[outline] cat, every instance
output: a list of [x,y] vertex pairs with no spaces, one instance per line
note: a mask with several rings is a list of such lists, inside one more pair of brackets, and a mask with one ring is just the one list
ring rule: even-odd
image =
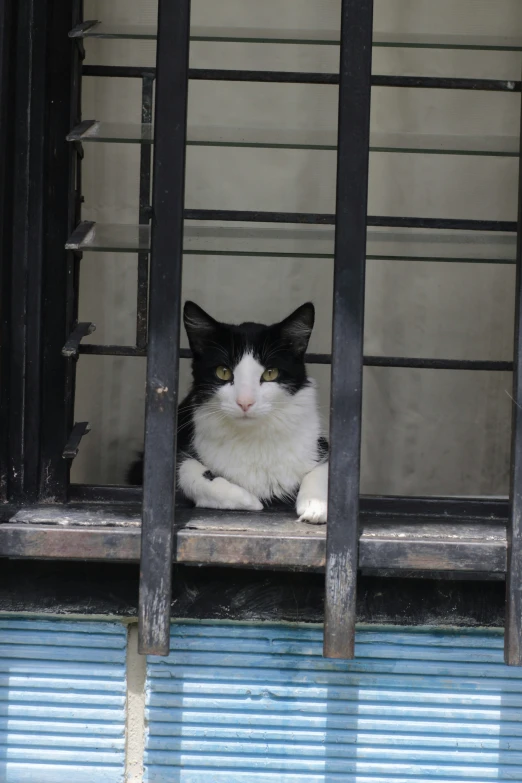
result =
[[[237,325],[218,322],[195,303],[187,301],[184,307],[184,323],[193,357],[192,364],[193,385],[178,411],[178,486],[184,496],[200,508],[259,511],[274,501],[293,502],[300,521],[324,525],[327,515],[328,471],[328,442],[322,435],[314,381],[307,376],[304,358],[315,319],[313,303],[304,304],[279,323],[268,325],[247,322]],[[131,484],[142,484],[143,463],[141,458],[131,468],[128,478]]]

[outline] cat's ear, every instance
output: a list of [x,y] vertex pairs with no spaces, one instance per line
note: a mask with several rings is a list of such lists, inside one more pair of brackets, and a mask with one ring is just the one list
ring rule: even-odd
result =
[[184,323],[188,338],[190,347],[194,354],[200,354],[205,350],[205,346],[215,332],[218,325],[216,321],[195,303],[190,300],[185,303],[183,314]]
[[299,355],[303,355],[307,349],[315,318],[315,309],[313,303],[309,302],[304,304],[281,322],[280,327],[281,336],[290,343],[294,351]]

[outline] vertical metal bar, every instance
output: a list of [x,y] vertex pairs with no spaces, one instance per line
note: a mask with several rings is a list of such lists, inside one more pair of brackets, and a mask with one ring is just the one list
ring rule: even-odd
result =
[[47,184],[45,202],[46,229],[44,243],[43,290],[42,407],[45,414],[41,419],[41,453],[39,495],[42,500],[66,501],[68,490],[70,463],[61,457],[73,424],[75,361],[63,357],[62,348],[75,320],[76,310],[76,261],[74,254],[65,250],[64,239],[73,229],[78,215],[79,195],[76,190],[77,161],[78,153],[75,145],[66,143],[65,136],[80,119],[80,83],[81,53],[77,43],[68,38],[68,33],[81,19],[81,0],[49,0],[48,59],[48,102],[52,109],[48,114],[47,127]]
[[17,29],[16,40],[17,60],[15,114],[15,161],[16,171],[13,194],[13,226],[11,290],[11,351],[9,435],[10,447],[8,481],[9,494],[13,499],[36,500],[38,493],[40,454],[41,372],[41,293],[45,227],[44,219],[45,157],[47,93],[46,72],[47,3],[41,0],[20,0],[17,6]]
[[9,406],[8,388],[9,384],[10,336],[9,320],[10,304],[11,247],[13,168],[13,143],[14,139],[13,116],[14,95],[13,68],[13,0],[0,0],[0,297],[0,377],[2,381],[0,388],[0,501],[7,500],[7,477],[9,460],[8,456]]
[[331,389],[329,499],[328,513],[324,649],[325,657],[352,658],[354,653],[358,536],[364,301],[371,75],[373,0],[342,0],[340,69],[336,214]]
[[0,391],[0,501],[7,500],[7,479],[9,460],[9,399],[10,349],[10,291],[12,227],[13,147],[14,133],[12,108],[14,104],[13,85],[13,0],[0,0],[0,297],[0,376],[1,380]]
[[[147,344],[148,294],[149,258],[148,253],[139,253],[138,258],[137,313],[136,330],[136,345],[140,348],[145,348]],[[150,219],[151,164],[152,156],[152,145],[142,143],[140,153],[140,183],[139,206],[139,225],[148,224]],[[148,124],[152,122],[153,88],[155,76],[151,74],[145,74],[142,78],[142,123]]]
[[150,271],[150,302],[145,432],[139,620],[139,649],[141,653],[167,655],[169,650],[171,586],[174,531],[176,421],[177,415],[183,230],[190,10],[190,0],[160,0],[158,26],[152,233]]
[[[69,202],[68,217],[69,225],[74,228],[80,223],[83,199],[82,182],[82,171],[83,151],[80,145],[70,145],[69,190]],[[67,254],[67,280],[65,310],[65,317],[67,334],[71,332],[72,325],[78,322],[80,271],[81,253],[74,252]],[[71,128],[80,123],[82,115],[82,65],[85,55],[82,40],[77,49],[73,47],[71,54],[72,65],[71,70],[72,77],[70,91]],[[66,388],[65,393],[66,405],[65,409],[67,433],[71,431],[74,421],[74,409],[76,386],[76,372],[77,364],[76,360],[67,362]],[[73,20],[78,24],[84,19],[84,0],[73,0],[72,5]],[[70,477],[70,463],[66,466],[67,476],[66,494],[68,500]]]
[[[505,628],[505,660],[507,664],[522,665],[522,155],[519,161],[518,227],[517,242],[515,320],[513,388],[511,475],[510,510],[510,524],[508,524],[508,540],[506,621]],[[520,137],[522,142],[522,112],[521,114]]]
[[13,197],[10,322],[11,362],[9,376],[9,497],[27,502],[39,498],[64,500],[67,492],[68,469],[61,456],[68,434],[67,417],[72,413],[73,395],[61,351],[68,329],[65,307],[65,293],[72,280],[63,241],[71,229],[69,192],[74,183],[70,147],[64,140],[71,125],[71,81],[79,80],[79,67],[71,64],[71,44],[67,34],[76,15],[81,14],[81,0],[22,0],[17,7],[17,56],[16,89],[13,113],[16,125],[15,162],[17,175],[14,180]]

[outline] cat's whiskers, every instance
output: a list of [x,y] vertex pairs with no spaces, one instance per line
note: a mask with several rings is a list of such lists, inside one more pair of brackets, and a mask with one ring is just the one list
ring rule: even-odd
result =
[[[201,412],[201,408],[197,406],[193,406],[191,410],[193,411],[198,411],[197,421],[198,421],[213,417],[222,413],[219,408],[208,410]],[[191,417],[187,422],[180,427],[178,427],[178,433],[187,427],[194,425],[194,417]]]

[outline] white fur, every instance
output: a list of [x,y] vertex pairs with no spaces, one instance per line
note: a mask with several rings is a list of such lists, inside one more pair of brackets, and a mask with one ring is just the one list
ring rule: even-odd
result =
[[[248,353],[233,370],[233,382],[220,387],[214,397],[194,411],[194,445],[202,463],[190,459],[180,465],[179,486],[198,506],[233,509],[262,508],[260,500],[286,497],[303,485],[298,501],[298,513],[303,521],[324,522],[326,514],[327,484],[324,480],[325,466],[317,473],[317,441],[321,434],[315,387],[308,385],[293,395],[277,382],[260,382],[264,368]],[[221,478],[210,481],[202,476],[207,469]]]
[[324,524],[327,520],[328,473],[328,464],[324,463],[319,465],[304,477],[298,495],[296,505],[296,511],[299,516],[299,520],[313,524]]
[[[224,385],[218,389],[217,396],[222,411],[233,420],[239,421],[242,431],[252,423],[250,420],[264,418],[273,413],[282,412],[283,408],[292,396],[285,391],[283,387],[275,382],[261,382],[261,377],[265,369],[251,354],[246,354],[233,370],[234,375],[233,382]],[[241,407],[241,403],[248,403],[252,405],[246,413]],[[214,404],[211,400],[210,407]]]
[[182,462],[179,471],[179,482],[186,496],[194,502],[197,507],[236,510],[262,510],[263,506],[261,502],[249,492],[241,487],[232,483],[221,477],[217,477],[212,480],[203,478],[207,468],[195,459],[189,459]]

